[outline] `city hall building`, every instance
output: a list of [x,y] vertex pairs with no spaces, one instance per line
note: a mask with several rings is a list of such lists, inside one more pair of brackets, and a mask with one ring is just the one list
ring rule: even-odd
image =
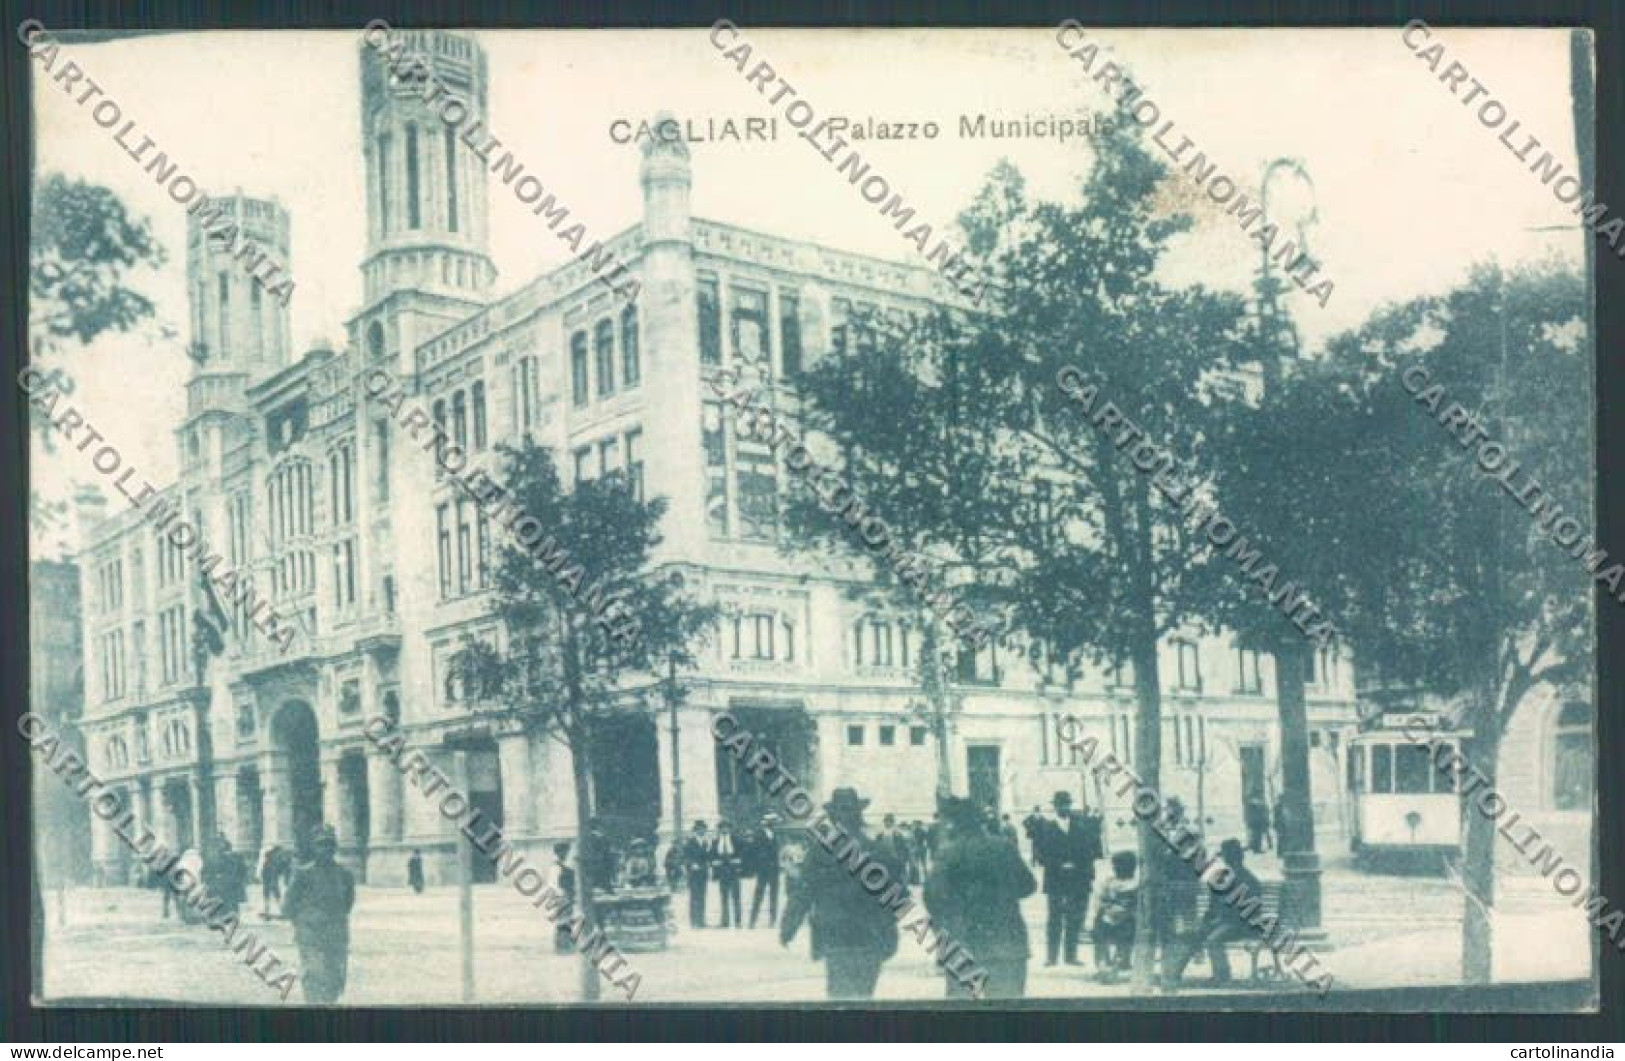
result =
[[[474,805],[537,858],[576,829],[568,751],[461,697],[450,664],[466,638],[498,638],[488,589],[501,531],[447,478],[364,381],[375,368],[390,374],[499,483],[494,446],[529,436],[553,449],[569,481],[622,473],[644,494],[669,498],[659,560],[725,615],[675,708],[658,692],[600,720],[594,737],[595,801],[612,829],[669,833],[677,799],[684,819],[754,818],[766,799],[711,734],[715,714],[729,711],[815,795],[854,784],[877,816],[931,817],[939,750],[915,679],[921,638],[914,618],[868,590],[861,550],[833,564],[780,553],[779,499],[788,482],[769,445],[741,428],[710,382],[719,371],[753,365],[780,409],[792,408],[797,374],[847,339],[847,318],[861,307],[904,311],[955,296],[926,262],[898,264],[690,216],[691,153],[683,141],[641,143],[642,217],[603,244],[637,281],[636,299],[619,298],[579,257],[499,298],[487,246],[489,170],[410,87],[392,84],[379,53],[363,45],[361,86],[367,221],[363,305],[350,321],[344,347],[291,354],[288,308],[262,291],[231,254],[231,244],[191,218],[186,260],[193,362],[184,421],[176,428],[180,475],[154,502],[175,507],[295,634],[284,651],[245,605],[231,608],[231,636],[197,681],[192,628],[207,606],[194,559],[136,510],[96,522],[82,552],[86,702],[83,726],[94,769],[172,846],[193,843],[209,817],[243,852],[293,843],[322,820],[337,827],[342,857],[373,883],[402,882],[409,851],[421,848],[431,882],[454,876],[455,828],[362,733],[369,716],[395,717],[409,742],[465,785]],[[1112,844],[1129,843],[1126,802],[1096,786],[1062,734],[1087,734],[1126,760],[1134,728],[1131,674],[1034,665],[1017,643],[959,652],[947,732],[953,788],[1018,819],[1059,790],[1106,810]],[[1271,660],[1212,636],[1193,636],[1163,645],[1165,789],[1211,820],[1212,833],[1239,835],[1243,793],[1279,791],[1278,730]],[[1356,722],[1351,662],[1331,650],[1315,656],[1309,694],[1312,782],[1324,846],[1337,842],[1343,750]],[[488,75],[484,51],[463,35],[400,34],[483,119]],[[282,261],[289,261],[290,217],[277,202],[238,196],[224,204],[234,225]],[[103,881],[128,881],[132,857],[107,823],[93,817],[93,855]]]

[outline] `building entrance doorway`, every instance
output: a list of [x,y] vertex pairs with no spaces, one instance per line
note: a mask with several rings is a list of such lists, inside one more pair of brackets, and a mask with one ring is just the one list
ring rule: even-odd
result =
[[976,808],[990,811],[996,821],[1002,812],[1000,796],[1000,779],[1001,749],[995,745],[968,745],[967,752],[968,795]]
[[322,822],[322,785],[320,773],[317,719],[309,705],[300,701],[289,701],[281,710],[272,724],[272,741],[284,771],[284,782],[276,796],[282,803],[282,820],[287,823],[295,852],[302,861],[310,859],[312,833]]
[[738,722],[737,732],[750,732],[751,749],[742,760],[726,750],[719,750],[715,757],[719,810],[739,829],[754,827],[764,814],[770,812],[786,817],[782,803],[783,789],[777,797],[764,788],[766,782],[750,772],[746,766],[758,748],[773,754],[775,765],[766,778],[776,777],[779,769],[795,779],[805,791],[816,797],[823,793],[816,769],[814,722],[801,705],[783,706],[730,706],[729,712]]

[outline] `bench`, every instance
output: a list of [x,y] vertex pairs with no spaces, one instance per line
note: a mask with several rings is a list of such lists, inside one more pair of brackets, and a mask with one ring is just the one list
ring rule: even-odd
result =
[[[1286,923],[1285,928],[1280,928],[1282,881],[1262,881],[1261,905],[1252,920],[1261,921],[1268,916],[1277,919],[1277,927],[1270,936],[1278,939],[1284,931],[1295,932],[1296,944],[1314,949],[1318,953],[1329,949],[1329,934],[1323,927],[1307,928]],[[1226,948],[1239,948],[1248,956],[1250,963],[1249,979],[1255,983],[1278,982],[1286,978],[1279,954],[1263,934],[1252,933],[1244,937],[1238,936],[1223,943]],[[1217,896],[1204,885],[1193,883],[1189,887],[1197,888],[1197,924],[1205,914],[1207,907]],[[1271,969],[1261,969],[1261,957],[1266,951],[1271,957]]]

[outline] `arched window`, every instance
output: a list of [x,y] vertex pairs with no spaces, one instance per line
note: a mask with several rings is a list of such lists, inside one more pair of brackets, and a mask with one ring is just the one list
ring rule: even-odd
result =
[[1552,795],[1554,809],[1562,810],[1589,810],[1592,806],[1592,788],[1594,769],[1594,751],[1592,729],[1592,713],[1589,703],[1574,701],[1563,705],[1556,719],[1553,742]]
[[488,439],[486,393],[484,381],[476,381],[471,388],[471,397],[473,424],[473,444],[475,449],[482,450],[486,447]]
[[454,393],[452,401],[452,436],[457,446],[461,449],[466,449],[468,440],[467,435],[467,421],[466,398],[464,391],[459,390]]

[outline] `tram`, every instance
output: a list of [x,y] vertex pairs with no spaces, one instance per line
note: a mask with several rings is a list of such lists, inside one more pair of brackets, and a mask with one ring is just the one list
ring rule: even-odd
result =
[[[1454,760],[1444,749],[1456,753],[1471,733],[1439,727],[1437,718],[1423,714],[1384,715],[1378,725],[1356,735],[1348,742],[1346,762],[1348,799],[1353,809],[1351,847],[1358,863],[1366,867],[1386,856],[1457,855],[1462,841],[1462,817],[1456,776],[1438,765]],[[1418,739],[1425,731],[1440,748]]]

